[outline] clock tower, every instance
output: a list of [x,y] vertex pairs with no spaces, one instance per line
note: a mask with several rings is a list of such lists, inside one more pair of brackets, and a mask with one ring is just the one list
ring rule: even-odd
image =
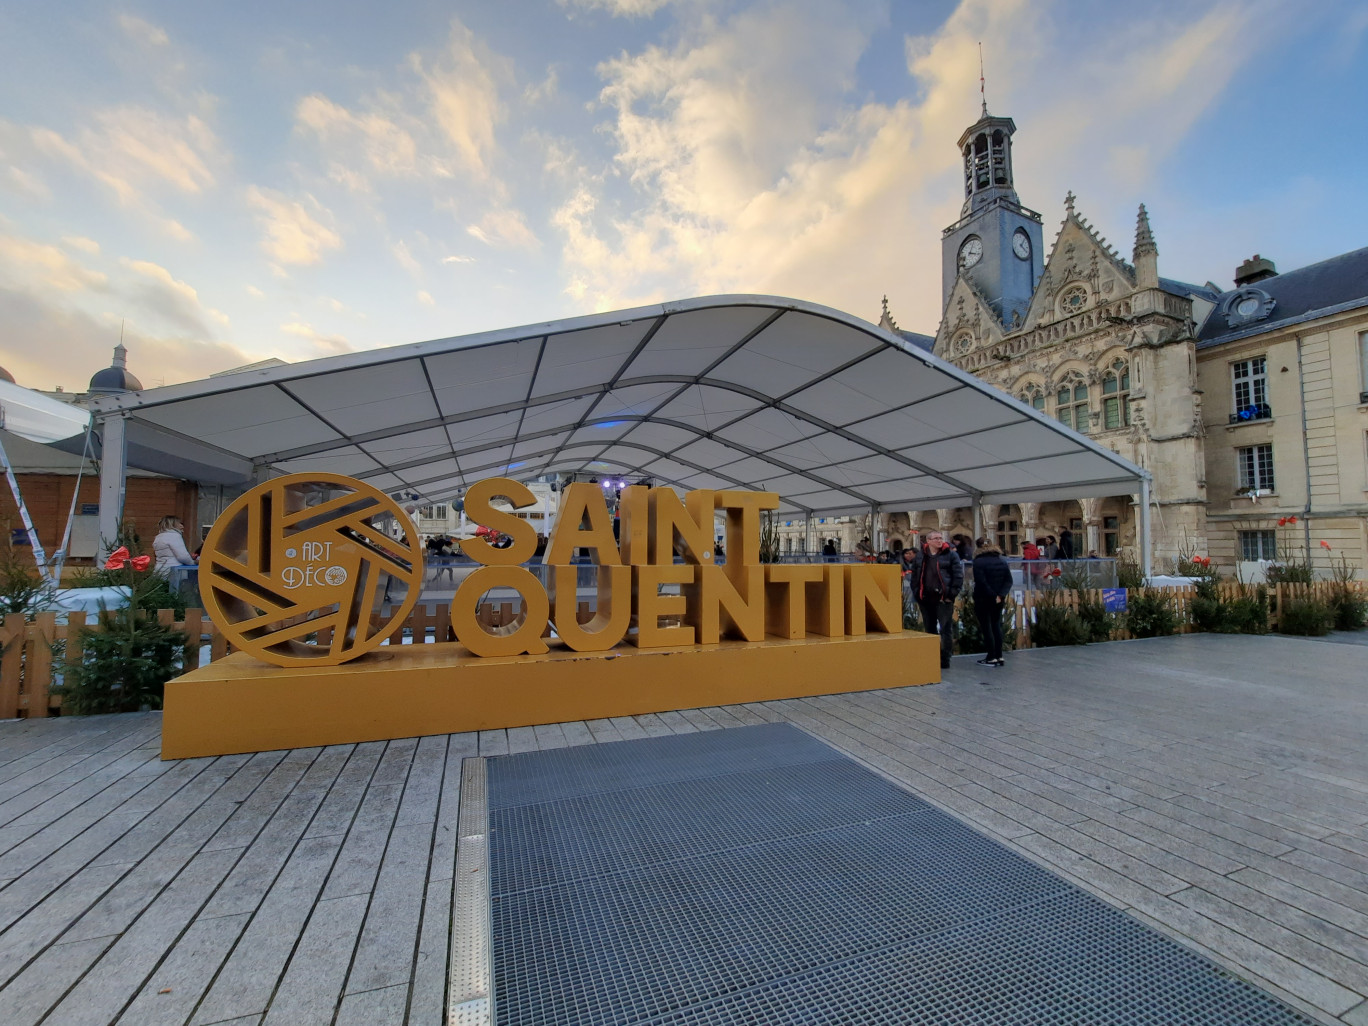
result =
[[947,303],[957,278],[963,274],[987,302],[1007,330],[1024,317],[1043,268],[1041,215],[1022,206],[1013,185],[1011,140],[1016,128],[1011,118],[991,116],[984,103],[980,119],[963,133],[958,143],[963,159],[965,198],[960,218],[943,232],[943,304]]

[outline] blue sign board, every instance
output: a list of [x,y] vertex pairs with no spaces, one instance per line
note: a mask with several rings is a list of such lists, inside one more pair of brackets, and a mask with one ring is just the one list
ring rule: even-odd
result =
[[1127,593],[1125,589],[1117,588],[1102,589],[1103,604],[1106,611],[1111,612],[1123,612],[1127,610]]

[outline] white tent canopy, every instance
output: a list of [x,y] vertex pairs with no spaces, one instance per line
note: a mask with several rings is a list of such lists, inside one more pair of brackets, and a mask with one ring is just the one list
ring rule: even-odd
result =
[[245,482],[268,471],[348,473],[386,491],[437,502],[458,494],[480,478],[504,475],[529,480],[550,472],[574,472],[670,484],[679,488],[762,489],[780,493],[784,512],[795,515],[942,508],[1145,492],[1148,475],[1120,456],[894,335],[848,314],[800,301],[763,296],[723,296],[690,300],[328,358],[97,399],[91,405],[103,422],[107,456],[112,424],[125,423],[129,464],[220,483]]

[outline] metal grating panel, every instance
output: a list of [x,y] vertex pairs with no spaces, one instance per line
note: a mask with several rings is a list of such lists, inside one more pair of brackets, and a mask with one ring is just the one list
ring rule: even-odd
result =
[[491,812],[491,888],[499,894],[605,874],[639,866],[886,817],[933,810],[930,805],[846,760],[742,772],[698,780],[662,784]]
[[843,755],[816,739],[782,722],[729,730],[719,730],[559,749],[501,757],[497,761],[498,789],[489,798],[491,811],[518,805],[539,803],[654,784],[683,781],[758,768],[768,768],[845,759]]
[[489,759],[491,884],[497,1021],[505,1026],[644,1024],[718,1026],[731,1023],[956,1024],[1278,1024],[1311,1023],[1276,1000],[787,725],[770,725]]

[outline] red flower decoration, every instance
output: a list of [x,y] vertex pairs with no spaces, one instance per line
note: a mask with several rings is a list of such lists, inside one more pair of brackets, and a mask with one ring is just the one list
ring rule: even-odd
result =
[[1056,568],[1051,571],[1051,576],[1056,577],[1062,576],[1062,569]]
[[1278,526],[1282,527],[1287,525],[1288,521],[1286,517],[1283,517],[1278,519]]
[[1297,516],[1291,516],[1287,518],[1288,524],[1297,524]]
[[131,565],[134,570],[140,572],[144,571],[151,565],[151,557],[146,555],[131,557],[129,551],[126,547],[121,546],[109,555],[103,568],[114,570],[121,569],[126,565]]
[[1331,544],[1324,540],[1320,540],[1320,546],[1329,551],[1331,550]]

